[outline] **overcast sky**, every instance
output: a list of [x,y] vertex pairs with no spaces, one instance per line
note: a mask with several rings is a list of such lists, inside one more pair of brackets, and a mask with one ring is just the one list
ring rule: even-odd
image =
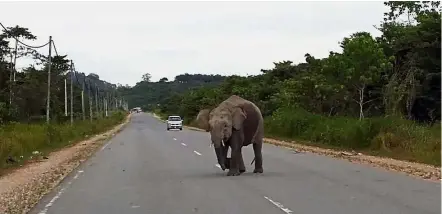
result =
[[[331,50],[339,51],[338,41],[356,31],[367,31],[376,36],[380,34],[372,25],[379,25],[386,9],[381,1],[351,2],[224,2],[39,2],[10,2],[0,2],[0,21],[6,26],[17,25],[28,28],[39,40],[26,42],[33,45],[46,43],[49,36],[53,36],[59,54],[68,54],[74,61],[79,72],[95,73],[108,82],[132,85],[141,80],[142,75],[147,72],[152,75],[152,80],[156,81],[163,77],[173,80],[176,75],[187,73],[221,74],[228,75],[234,74],[243,75],[260,73],[260,69],[271,69],[275,61],[291,60],[297,63],[304,61],[305,52],[319,58],[326,57]],[[19,58],[18,67],[26,66],[29,62]],[[47,54],[48,50],[44,49],[39,52]]]

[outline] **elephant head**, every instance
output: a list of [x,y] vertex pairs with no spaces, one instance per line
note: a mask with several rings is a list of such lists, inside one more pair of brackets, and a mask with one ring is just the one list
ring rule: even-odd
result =
[[243,123],[246,118],[246,114],[241,108],[237,106],[231,105],[225,103],[220,105],[216,108],[211,111],[208,109],[201,110],[198,115],[196,120],[199,127],[205,130],[210,133],[211,137],[211,142],[214,146],[218,162],[221,166],[224,171],[225,165],[228,147],[223,143],[228,141],[232,134],[232,129],[239,130],[242,128]]
[[245,112],[239,107],[232,107],[228,105],[221,105],[211,111],[208,109],[201,110],[198,115],[196,120],[199,127],[200,128],[205,130],[211,134],[211,140],[215,148],[219,148],[221,146],[223,141],[227,141],[230,137],[232,133],[232,129],[239,130],[242,128],[243,123],[246,118]]

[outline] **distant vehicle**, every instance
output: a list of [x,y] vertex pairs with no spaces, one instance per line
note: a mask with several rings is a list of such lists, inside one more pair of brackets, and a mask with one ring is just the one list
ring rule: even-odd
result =
[[136,107],[134,108],[130,111],[137,113],[142,112],[142,111],[141,107]]
[[178,129],[182,130],[182,123],[183,121],[181,117],[180,116],[172,115],[173,116],[169,116],[167,120],[167,130],[174,129]]

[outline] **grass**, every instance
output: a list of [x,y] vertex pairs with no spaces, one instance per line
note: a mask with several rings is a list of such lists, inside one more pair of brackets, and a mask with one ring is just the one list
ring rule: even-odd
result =
[[[428,164],[436,166],[441,166],[441,124],[437,122],[434,126],[422,125],[412,121],[399,118],[390,117],[378,118],[367,118],[360,121],[356,118],[342,117],[330,117],[313,114],[302,109],[294,108],[281,108],[274,112],[272,116],[265,118],[265,131],[266,137],[277,139],[290,140],[294,140],[298,143],[330,149],[353,150],[367,154],[392,158],[396,159]],[[154,113],[163,119],[167,118],[167,114],[155,109]],[[194,119],[191,121],[185,121],[185,124],[196,127]]]
[[[115,112],[108,117],[96,120],[91,123],[89,120],[85,121],[75,121],[72,127],[69,122],[65,123],[48,125],[44,124],[34,124],[12,123],[0,126],[0,175],[3,170],[16,165],[30,159],[34,150],[45,154],[60,148],[71,145],[90,136],[106,131],[124,120],[126,113],[122,112]],[[14,164],[8,164],[6,160],[11,157],[18,162]]]
[[363,152],[369,153],[373,155],[384,156],[397,159],[429,164],[439,166],[441,165],[441,127],[440,123],[433,126],[427,126],[418,124],[412,121],[398,118],[368,118],[360,121],[354,118],[340,117],[329,117],[313,114],[301,109],[288,108],[277,110],[271,117],[265,118],[265,127],[266,135],[281,138],[304,141],[313,142],[308,144],[313,144],[320,147],[350,149]]

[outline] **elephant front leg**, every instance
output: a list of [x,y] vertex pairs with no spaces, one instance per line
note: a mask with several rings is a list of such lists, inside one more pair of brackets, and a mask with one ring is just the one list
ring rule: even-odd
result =
[[240,175],[240,169],[239,171],[240,166],[240,162],[242,159],[241,155],[241,151],[237,148],[233,149],[232,147],[232,150],[230,162],[230,166],[229,170],[227,174],[227,176],[235,176]]
[[227,176],[235,176],[240,175],[240,166],[242,159],[241,149],[244,138],[243,134],[241,130],[233,130],[232,133],[231,137],[228,143],[230,145],[231,151],[230,168],[228,174],[227,172]]
[[242,152],[240,150],[239,156],[240,154],[239,163],[239,171],[240,173],[244,173],[246,171],[243,158],[242,156]]

